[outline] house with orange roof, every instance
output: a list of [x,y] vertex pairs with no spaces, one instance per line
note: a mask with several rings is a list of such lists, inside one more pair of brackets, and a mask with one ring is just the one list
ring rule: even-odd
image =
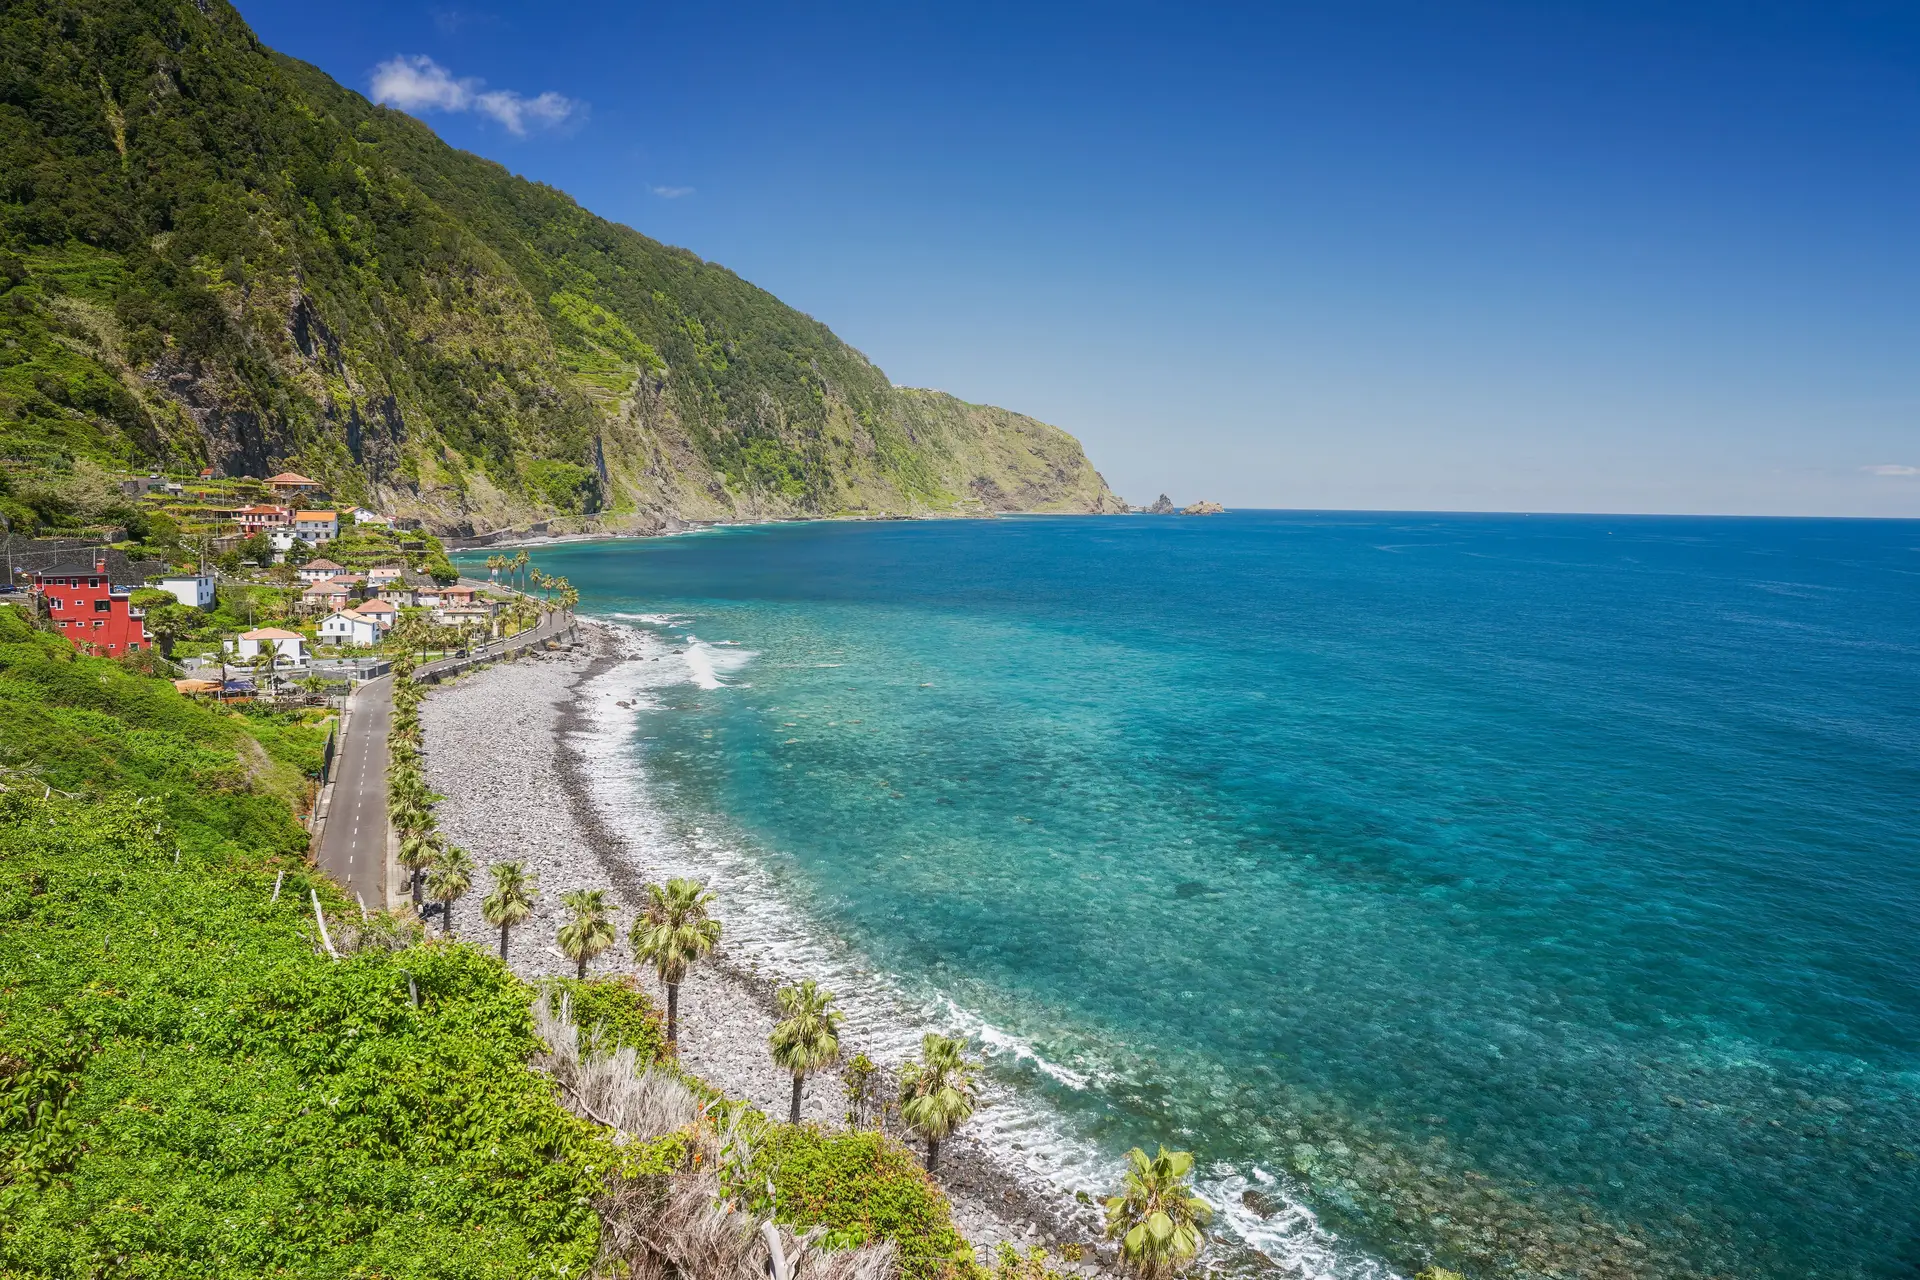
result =
[[293,526],[295,535],[310,545],[319,546],[338,537],[339,529],[337,511],[298,511],[294,513]]
[[319,482],[294,472],[284,472],[270,478],[267,483],[278,496],[293,496],[313,493],[319,491],[322,487]]

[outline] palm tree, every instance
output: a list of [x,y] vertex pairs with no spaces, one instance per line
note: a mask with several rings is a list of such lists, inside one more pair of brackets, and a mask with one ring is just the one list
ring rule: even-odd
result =
[[901,1075],[901,1114],[910,1129],[925,1138],[927,1145],[926,1167],[930,1173],[936,1169],[940,1143],[972,1115],[977,1103],[972,1080],[977,1065],[966,1060],[962,1040],[930,1033],[923,1038],[921,1061],[907,1064]]
[[668,994],[667,1038],[670,1050],[677,1048],[677,1006],[679,986],[692,965],[712,951],[721,934],[721,925],[707,914],[713,896],[696,880],[675,877],[662,885],[646,885],[647,901],[630,930],[629,937],[636,963],[651,963]]
[[577,964],[577,978],[585,980],[588,964],[593,958],[613,945],[617,936],[611,916],[611,905],[605,890],[575,890],[562,895],[562,903],[573,912],[573,918],[559,928],[557,940],[560,950]]
[[434,861],[427,878],[428,891],[434,900],[441,903],[443,911],[443,937],[451,934],[451,910],[453,902],[471,890],[474,865],[466,851],[456,846],[445,846]]
[[416,914],[420,911],[422,902],[423,872],[436,861],[444,844],[436,832],[415,829],[402,837],[396,860],[410,872],[410,892]]
[[520,862],[501,862],[488,869],[494,880],[494,890],[483,899],[482,914],[484,921],[500,928],[499,954],[503,962],[507,959],[509,930],[526,919],[532,913],[535,882]]
[[1151,1161],[1139,1147],[1129,1151],[1121,1195],[1106,1200],[1107,1238],[1120,1240],[1123,1258],[1142,1280],[1163,1280],[1192,1262],[1203,1242],[1203,1229],[1213,1216],[1210,1204],[1194,1195],[1187,1179],[1195,1161],[1189,1152],[1169,1152],[1163,1145]]
[[808,1073],[837,1061],[840,1049],[837,1033],[842,1014],[832,1009],[835,998],[832,993],[818,987],[814,979],[805,979],[799,985],[781,988],[776,995],[783,1018],[775,1027],[769,1041],[775,1064],[792,1074],[793,1082],[789,1123],[797,1125],[800,1121],[804,1081]]

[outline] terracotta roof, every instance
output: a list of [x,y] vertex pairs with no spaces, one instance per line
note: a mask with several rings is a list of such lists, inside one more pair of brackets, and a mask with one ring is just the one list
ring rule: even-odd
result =
[[238,638],[259,640],[268,639],[305,639],[297,633],[277,628],[261,628],[244,633]]
[[398,613],[397,608],[389,602],[382,600],[370,600],[356,607],[359,612],[366,613],[374,612],[381,613]]
[[338,570],[346,567],[335,562],[323,558],[311,560],[301,568],[310,570]]
[[267,483],[277,485],[306,484],[315,486],[318,482],[298,474],[290,472],[284,472],[270,478]]
[[296,520],[316,521],[318,520],[333,521],[337,520],[337,512],[330,510],[324,511],[304,511],[296,513]]

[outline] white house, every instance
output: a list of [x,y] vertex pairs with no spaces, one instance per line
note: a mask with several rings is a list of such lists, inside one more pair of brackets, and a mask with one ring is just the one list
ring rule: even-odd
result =
[[404,579],[405,571],[404,566],[388,565],[375,567],[368,570],[366,575],[369,586],[376,588]]
[[392,528],[393,522],[391,518],[361,507],[355,507],[350,514],[353,521],[356,525],[369,525]]
[[376,620],[353,610],[342,610],[330,614],[320,622],[318,630],[319,637],[323,642],[364,646],[372,646],[378,642],[381,626]]
[[312,510],[294,512],[293,528],[298,537],[312,545],[318,546],[337,537],[339,530],[337,512]]
[[392,628],[399,618],[399,609],[387,600],[373,599],[362,602],[355,606],[353,611],[376,622],[383,632]]
[[229,648],[241,661],[250,660],[258,656],[264,648],[270,646],[276,650],[282,660],[296,664],[304,663],[307,659],[304,638],[293,632],[276,628],[260,628],[241,634],[236,640],[227,642]]
[[169,592],[183,605],[202,609],[211,607],[215,599],[215,580],[212,574],[181,575],[181,574],[162,576],[157,588]]
[[301,580],[309,583],[322,582],[346,572],[346,567],[323,558],[317,558],[298,568],[298,575]]

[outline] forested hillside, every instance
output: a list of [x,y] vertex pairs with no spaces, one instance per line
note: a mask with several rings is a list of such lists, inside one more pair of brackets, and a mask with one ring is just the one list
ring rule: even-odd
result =
[[588,213],[565,195],[446,145],[414,118],[373,105],[313,68],[265,48],[225,0],[7,0],[0,8],[0,453],[18,476],[57,475],[75,459],[211,464],[224,473],[264,475],[289,467],[324,480],[338,497],[422,516],[438,531],[494,528],[555,514],[601,528],[646,530],[670,520],[947,511],[1122,509],[1070,435],[1029,417],[902,388],[822,325],[719,266]]

